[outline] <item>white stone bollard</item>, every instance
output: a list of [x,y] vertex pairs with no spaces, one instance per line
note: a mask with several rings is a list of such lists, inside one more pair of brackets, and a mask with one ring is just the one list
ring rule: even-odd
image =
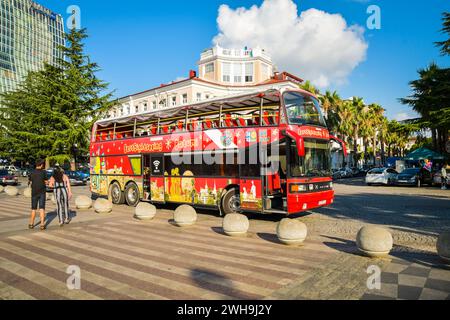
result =
[[242,214],[226,214],[223,220],[222,226],[224,233],[230,236],[245,236],[249,228],[249,222],[248,217]]
[[4,188],[1,184],[0,187],[0,193],[4,192]]
[[136,206],[135,211],[135,218],[141,220],[150,220],[154,218],[156,214],[156,207],[153,205],[149,203],[145,202],[141,202]]
[[444,232],[439,235],[436,246],[438,255],[447,263],[450,263],[450,232]]
[[102,214],[107,214],[111,213],[113,206],[112,202],[106,199],[100,198],[98,198],[94,203],[93,207],[96,212]]
[[279,241],[285,244],[290,245],[299,245],[303,243],[307,236],[307,227],[304,223],[297,220],[288,218],[285,218],[281,220],[277,226],[277,234]]
[[197,215],[196,211],[192,206],[186,205],[182,205],[178,207],[177,207],[174,213],[173,219],[175,224],[180,227],[192,225],[197,221]]
[[382,257],[388,255],[391,250],[393,246],[393,239],[391,233],[386,229],[381,227],[375,226],[363,226],[359,231],[356,238],[356,243],[359,250],[366,255],[370,257]]
[[30,187],[28,187],[24,189],[23,193],[24,197],[29,198],[33,197],[32,196],[32,191]]
[[81,196],[76,197],[75,202],[76,208],[79,209],[83,210],[84,209],[90,209],[92,206],[92,200],[90,197],[83,195],[79,195]]
[[11,186],[7,186],[4,190],[5,193],[10,196],[17,196],[19,193],[19,191],[17,187]]

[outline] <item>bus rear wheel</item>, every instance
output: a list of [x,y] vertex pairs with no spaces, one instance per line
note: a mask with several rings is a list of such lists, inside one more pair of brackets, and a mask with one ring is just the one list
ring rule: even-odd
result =
[[128,205],[134,207],[139,203],[140,199],[139,190],[136,184],[134,183],[130,183],[126,186],[125,191],[125,198]]
[[240,196],[238,190],[234,188],[232,188],[226,192],[222,198],[221,204],[222,208],[222,213],[225,215],[233,213],[239,213],[240,211]]
[[118,205],[126,203],[125,202],[125,198],[124,194],[121,190],[120,185],[116,182],[115,182],[109,186],[109,198],[113,203]]

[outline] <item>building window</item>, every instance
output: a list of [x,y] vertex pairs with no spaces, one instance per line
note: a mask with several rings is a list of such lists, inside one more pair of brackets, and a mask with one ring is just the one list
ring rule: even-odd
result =
[[177,104],[177,100],[175,95],[173,98],[172,96],[172,106],[176,106]]
[[188,98],[187,94],[183,94],[182,97],[183,104],[187,104],[188,102]]
[[148,111],[148,108],[147,103],[144,103],[144,111]]
[[157,108],[156,101],[153,101],[152,104],[152,109],[156,109]]
[[139,107],[137,104],[135,107],[135,113],[138,113],[139,111]]
[[210,95],[208,94],[207,95],[206,93],[205,98],[207,101],[210,97]]
[[264,79],[268,79],[269,77],[269,66],[266,64],[262,64],[262,75]]
[[166,107],[166,99],[162,99],[159,103],[159,107],[161,108]]
[[209,73],[214,72],[214,63],[210,63],[206,65],[205,68],[205,73]]
[[230,82],[231,80],[231,63],[222,63],[222,78],[223,82]]
[[253,63],[246,63],[245,66],[245,82],[253,82]]
[[239,63],[233,65],[234,83],[242,83],[243,65]]
[[202,100],[202,94],[201,93],[197,93],[196,96],[196,98],[198,102]]

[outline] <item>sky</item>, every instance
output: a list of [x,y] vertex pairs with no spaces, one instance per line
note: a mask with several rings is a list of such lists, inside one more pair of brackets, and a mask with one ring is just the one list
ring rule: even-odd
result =
[[[270,53],[279,70],[291,72],[306,80],[311,80],[323,92],[336,90],[342,98],[361,96],[367,104],[378,103],[384,107],[388,118],[402,120],[416,116],[409,106],[400,104],[398,99],[412,94],[408,82],[417,78],[417,70],[435,62],[442,67],[450,67],[450,57],[441,57],[433,42],[445,39],[445,35],[439,33],[442,26],[441,13],[450,10],[450,0],[254,0],[236,1],[232,0],[170,1],[136,0],[126,2],[115,0],[36,0],[41,4],[60,14],[66,19],[71,15],[66,10],[72,5],[79,6],[81,14],[81,26],[88,29],[89,37],[86,42],[86,53],[102,67],[98,76],[110,84],[110,89],[117,98],[148,89],[178,79],[187,77],[190,69],[196,70],[201,51],[217,43],[225,47],[261,46]],[[370,5],[376,5],[379,9],[379,20],[373,20],[374,11],[367,12]]]

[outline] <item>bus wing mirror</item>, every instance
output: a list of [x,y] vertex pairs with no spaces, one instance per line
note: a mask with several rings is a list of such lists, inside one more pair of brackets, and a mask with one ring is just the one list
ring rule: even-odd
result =
[[297,150],[299,157],[304,157],[305,155],[305,151],[304,140],[297,132],[289,130],[286,130],[286,135],[295,141],[296,141],[297,149]]
[[346,143],[342,140],[334,136],[330,135],[330,140],[335,142],[340,145],[343,151],[345,157],[347,157],[348,154],[347,149]]

